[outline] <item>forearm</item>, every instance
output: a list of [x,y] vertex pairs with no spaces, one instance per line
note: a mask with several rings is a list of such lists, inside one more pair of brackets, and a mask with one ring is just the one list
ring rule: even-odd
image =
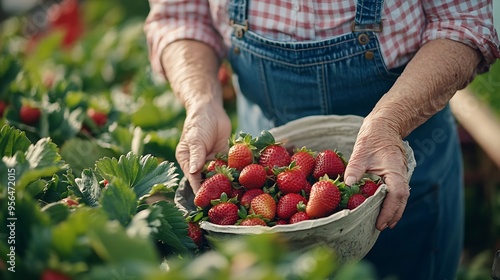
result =
[[162,65],[171,87],[187,110],[208,104],[216,104],[222,106],[222,92],[220,84],[217,78],[218,69],[220,62],[214,50],[209,46],[203,43],[192,40],[181,40],[168,45],[164,50],[162,56]]
[[466,86],[476,67],[482,59],[480,52],[464,44],[449,40],[439,40],[431,41],[423,46],[409,63],[394,85],[381,99],[366,119],[386,124],[403,138],[433,115],[442,109],[452,97],[456,91]]

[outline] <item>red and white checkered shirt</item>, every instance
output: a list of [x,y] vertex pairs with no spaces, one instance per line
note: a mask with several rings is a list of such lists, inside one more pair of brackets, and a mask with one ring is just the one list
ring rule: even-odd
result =
[[[460,0],[386,0],[382,14],[383,31],[378,36],[386,65],[390,68],[396,67],[408,62],[422,44],[434,39],[445,38],[462,42],[481,51],[485,59],[477,72],[486,71],[496,58],[500,58],[499,40],[493,24],[491,0],[464,1]],[[311,41],[328,39],[351,32],[351,24],[355,16],[356,2],[349,0],[316,0],[312,1],[296,0],[249,0],[248,21],[250,30],[262,36],[278,41]],[[222,58],[230,43],[229,39],[232,32],[227,11],[228,0],[149,0],[151,10],[144,27],[149,45],[150,58],[154,71],[163,72],[160,62],[161,53],[168,44],[176,40],[189,39],[201,41],[213,47]]]

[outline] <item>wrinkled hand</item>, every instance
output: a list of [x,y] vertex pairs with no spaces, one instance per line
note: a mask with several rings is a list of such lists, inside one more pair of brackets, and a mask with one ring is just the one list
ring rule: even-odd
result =
[[228,116],[220,104],[208,105],[204,104],[196,108],[190,108],[187,113],[181,137],[176,149],[176,158],[184,174],[187,178],[195,194],[199,190],[201,178],[201,172],[204,165],[207,160],[214,158],[216,153],[227,151],[228,147],[228,141],[231,131],[231,123]]
[[388,227],[392,229],[401,218],[410,194],[407,176],[407,160],[401,137],[395,128],[389,123],[383,120],[375,119],[371,120],[367,118],[361,127],[352,154],[345,172],[345,181],[348,186],[361,179],[365,172],[375,174],[381,176],[387,186],[388,191],[377,220],[376,226],[378,230],[383,230]]

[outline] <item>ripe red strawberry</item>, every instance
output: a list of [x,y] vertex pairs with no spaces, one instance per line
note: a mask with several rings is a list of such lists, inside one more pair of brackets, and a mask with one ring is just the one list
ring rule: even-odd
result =
[[0,101],[0,119],[3,115],[5,110],[8,105],[5,101],[1,100]]
[[244,186],[247,190],[256,189],[262,188],[266,182],[267,178],[267,174],[265,168],[261,165],[254,163],[244,167],[241,172],[239,176],[239,181],[240,185]]
[[295,213],[299,211],[298,206],[301,201],[304,206],[307,204],[307,199],[300,195],[295,193],[290,193],[281,197],[278,202],[277,207],[277,217],[281,219],[290,219]]
[[65,198],[61,200],[63,201],[62,202],[66,204],[66,205],[70,207],[77,206],[80,204],[76,201],[70,198]]
[[276,215],[276,207],[277,209],[276,203],[274,199],[271,195],[267,193],[264,193],[257,196],[253,199],[252,200],[250,206],[250,213],[253,214],[262,216],[264,218],[269,220],[273,220]]
[[87,111],[87,113],[91,120],[99,127],[103,127],[107,122],[108,118],[107,119],[107,114],[103,112],[97,111],[93,108],[89,108]]
[[244,206],[247,210],[248,209],[250,208],[250,204],[253,198],[254,198],[259,195],[264,193],[265,192],[261,189],[252,189],[247,191],[241,196],[240,201],[240,205]]
[[218,167],[227,166],[227,162],[224,159],[218,158],[215,159],[210,161],[209,162],[207,165],[206,172],[215,172],[215,169],[218,165]]
[[188,222],[188,235],[193,241],[197,246],[198,248],[202,247],[204,240],[204,236],[202,231],[198,223],[196,222]]
[[360,192],[367,197],[369,197],[371,196],[376,192],[380,185],[380,183],[377,183],[369,179],[364,179],[363,178],[362,183],[360,186]]
[[40,279],[43,280],[70,280],[70,277],[66,275],[61,272],[54,270],[50,269],[46,269],[42,274]]
[[282,219],[278,219],[275,224],[276,225],[285,225],[290,223],[286,220]]
[[232,189],[232,182],[233,178],[231,174],[231,169],[224,167],[220,168],[216,168],[216,173],[212,176],[206,179],[201,185],[199,190],[196,194],[194,200],[194,204],[199,207],[204,208],[210,205],[212,200],[220,198],[222,193],[230,194]]
[[358,193],[359,194],[353,194],[349,199],[347,204],[347,208],[351,210],[354,209],[363,203],[366,199],[367,198],[363,195]]
[[237,198],[235,199],[240,200],[242,196],[243,196],[246,191],[243,187],[235,188],[234,185],[231,189],[230,193],[228,193],[228,196],[231,198]]
[[237,202],[233,199],[228,200],[226,195],[223,193],[221,196],[221,198],[212,202],[213,206],[209,209],[208,214],[208,220],[214,224],[223,225],[235,225],[239,218],[238,211],[238,206],[234,203]]
[[259,164],[265,167],[268,175],[273,175],[273,167],[281,167],[288,166],[291,162],[291,157],[289,153],[285,147],[279,143],[274,144],[266,146],[260,153],[259,160]]
[[332,180],[326,175],[320,178],[320,180],[313,184],[311,190],[310,196],[306,208],[306,212],[310,218],[318,218],[325,217],[331,214],[335,211],[339,204],[341,199],[341,193],[337,185],[338,182]]
[[26,124],[30,125],[34,125],[39,121],[41,114],[41,113],[40,109],[33,107],[30,105],[25,104],[21,106],[19,114],[21,121]]
[[312,150],[305,148],[307,147],[303,147],[300,149],[296,149],[294,152],[291,157],[291,161],[295,161],[296,166],[304,173],[306,177],[310,176],[312,174],[315,164],[315,154]]
[[346,165],[345,160],[341,154],[336,151],[330,150],[323,150],[316,156],[316,160],[315,165],[313,172],[313,178],[318,179],[326,174],[331,178],[335,178],[340,175],[341,177],[345,171]]
[[312,185],[309,181],[307,181],[305,187],[304,186],[304,191],[306,195],[309,195],[311,191]]
[[241,226],[257,226],[255,225],[267,226],[266,222],[262,219],[258,217],[250,215],[240,221],[239,224]]
[[274,171],[276,175],[276,183],[279,189],[283,194],[294,193],[298,193],[302,191],[306,187],[307,181],[306,177],[303,172],[299,169],[292,163],[289,167],[276,169]]
[[305,220],[309,220],[311,219],[307,214],[306,212],[297,212],[290,218],[289,223],[290,224],[294,224]]
[[232,144],[228,152],[227,158],[228,158],[227,162],[229,167],[240,171],[246,166],[253,163],[254,157],[254,152],[255,148],[252,144],[252,135],[248,134],[241,133],[239,137],[231,141]]

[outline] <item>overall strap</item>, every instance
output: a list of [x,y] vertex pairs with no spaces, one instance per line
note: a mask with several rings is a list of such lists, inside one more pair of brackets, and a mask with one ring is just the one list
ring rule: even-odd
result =
[[384,0],[357,0],[355,20],[352,23],[352,31],[355,32],[369,31],[380,32],[382,31],[382,23],[381,19]]
[[248,22],[247,18],[248,10],[248,2],[251,0],[229,0],[228,8],[230,21],[230,25],[234,28],[235,36],[238,38],[243,38],[244,32],[248,30]]

